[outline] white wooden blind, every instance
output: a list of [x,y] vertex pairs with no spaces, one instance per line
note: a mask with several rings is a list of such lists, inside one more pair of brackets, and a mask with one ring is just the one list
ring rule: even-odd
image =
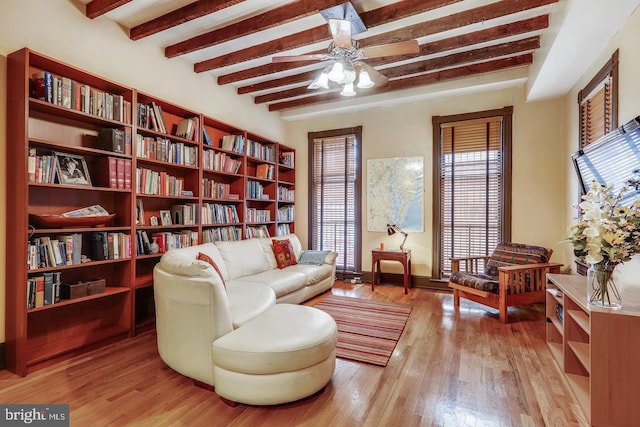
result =
[[450,258],[477,255],[490,255],[500,239],[503,227],[501,210],[503,205],[502,186],[502,117],[490,118],[443,124],[441,128],[440,188],[441,242],[440,272],[446,274],[451,271]]

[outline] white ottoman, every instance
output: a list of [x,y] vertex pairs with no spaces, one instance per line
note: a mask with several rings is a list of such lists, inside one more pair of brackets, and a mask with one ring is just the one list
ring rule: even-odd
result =
[[335,368],[335,350],[337,338],[337,327],[333,318],[323,311],[307,306],[288,304],[276,304],[265,312],[232,332],[217,339],[213,344],[214,376],[215,392],[223,398],[235,402],[256,405],[272,405],[294,401],[308,396],[323,388],[330,380]]

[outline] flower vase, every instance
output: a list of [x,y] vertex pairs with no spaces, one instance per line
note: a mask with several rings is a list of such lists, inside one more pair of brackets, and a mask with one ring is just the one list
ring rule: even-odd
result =
[[594,306],[613,309],[618,309],[622,308],[620,275],[616,268],[618,263],[604,262],[590,265],[587,274],[587,287],[588,303]]
[[152,254],[156,254],[159,253],[160,249],[158,244],[157,241],[157,237],[152,237],[152,241],[150,245],[150,249]]

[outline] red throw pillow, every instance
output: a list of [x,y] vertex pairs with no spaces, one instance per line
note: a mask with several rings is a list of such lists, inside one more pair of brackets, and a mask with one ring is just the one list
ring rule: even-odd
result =
[[291,243],[289,239],[285,239],[281,240],[277,239],[272,239],[272,247],[278,268],[282,269],[288,266],[297,264],[296,257]]
[[207,262],[214,268],[219,275],[222,282],[226,290],[226,284],[223,276],[219,268],[215,262],[211,257],[206,254],[199,252],[197,258],[197,260],[199,260]]

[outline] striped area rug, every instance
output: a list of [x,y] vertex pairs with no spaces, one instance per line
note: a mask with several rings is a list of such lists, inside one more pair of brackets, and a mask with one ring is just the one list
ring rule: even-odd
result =
[[386,366],[403,331],[412,309],[411,305],[359,298],[331,295],[316,303],[314,307],[325,311],[335,319],[338,329],[338,340],[336,352],[338,357],[382,366]]

